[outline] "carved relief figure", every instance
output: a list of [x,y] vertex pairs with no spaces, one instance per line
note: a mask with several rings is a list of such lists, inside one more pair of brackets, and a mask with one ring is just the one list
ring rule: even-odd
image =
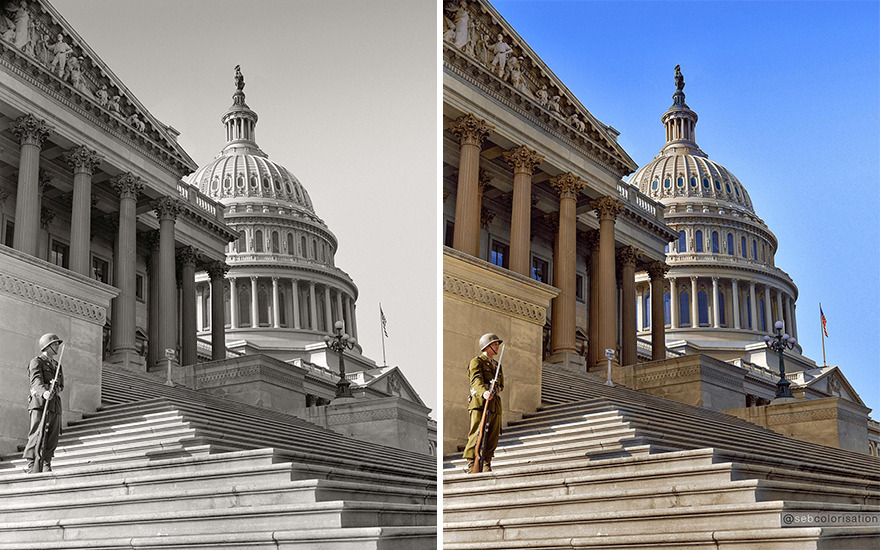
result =
[[138,131],[142,132],[145,130],[145,126],[144,122],[140,120],[140,119],[136,113],[133,113],[128,119],[128,123],[134,127]]
[[100,89],[95,92],[95,96],[99,105],[105,108],[108,106],[109,100],[109,93],[107,89],[106,85],[102,85]]
[[58,34],[56,43],[50,46],[50,50],[54,55],[50,66],[50,70],[54,71],[59,78],[63,78],[64,77],[67,60],[67,56],[72,52],[71,46],[66,43],[62,34]]
[[582,132],[585,130],[585,123],[579,119],[578,114],[574,112],[568,119],[568,123],[574,127],[577,131]]
[[539,105],[546,108],[549,102],[549,93],[547,89],[546,85],[542,85],[541,87],[535,94],[537,100]]
[[470,41],[469,30],[470,32],[470,16],[465,6],[465,4],[462,0],[459,4],[454,16],[455,28],[455,40],[454,45],[460,49],[463,49],[466,44]]
[[46,65],[49,65],[51,61],[52,55],[49,44],[49,34],[43,34],[36,42],[34,46],[34,55],[37,59],[39,61]]
[[29,27],[30,21],[30,14],[27,9],[25,1],[21,0],[17,7],[12,7],[10,10],[15,12],[13,17],[14,25],[14,45],[18,48],[24,50],[26,45],[30,43]]
[[475,57],[483,63],[483,64],[488,65],[490,61],[490,55],[489,34],[483,34],[482,33],[475,46]]
[[524,58],[520,56],[521,57],[512,57],[509,62],[508,66],[510,73],[510,80],[513,87],[529,97],[533,97],[523,73]]
[[556,95],[551,98],[548,104],[549,110],[558,114],[562,115],[560,104],[561,97],[560,95]]
[[512,51],[512,47],[504,42],[504,38],[502,34],[498,34],[497,38],[498,42],[491,46],[491,51],[495,54],[491,62],[490,69],[496,73],[500,79],[504,77],[507,62],[507,57]]
[[116,116],[121,116],[120,99],[121,99],[119,95],[115,95],[110,101],[107,106],[108,110],[112,113],[118,115]]
[[91,92],[82,73],[82,67],[83,57],[77,57],[71,56],[68,64],[69,80],[73,87],[88,97],[92,96]]

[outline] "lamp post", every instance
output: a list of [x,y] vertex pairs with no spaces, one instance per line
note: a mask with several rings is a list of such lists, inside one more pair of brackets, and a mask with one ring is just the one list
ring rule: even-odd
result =
[[335,332],[334,336],[325,335],[324,340],[328,348],[338,353],[339,361],[340,378],[337,383],[336,392],[336,397],[353,398],[350,388],[350,383],[347,379],[345,374],[344,359],[344,351],[347,349],[353,349],[356,344],[356,339],[343,332],[344,323],[340,320],[334,324]]
[[794,398],[790,390],[790,382],[785,378],[784,359],[784,349],[793,349],[796,343],[796,339],[782,332],[784,326],[782,321],[777,321],[774,325],[776,335],[772,338],[768,335],[764,336],[765,345],[770,349],[778,353],[780,379],[777,383],[776,394],[776,398]]

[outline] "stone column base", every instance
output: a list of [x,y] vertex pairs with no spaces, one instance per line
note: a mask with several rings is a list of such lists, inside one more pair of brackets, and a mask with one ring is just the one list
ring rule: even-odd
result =
[[127,370],[130,370],[138,372],[147,372],[145,358],[141,356],[134,350],[119,350],[112,353],[104,362],[117,365]]
[[545,362],[555,364],[565,369],[582,373],[587,371],[586,364],[586,360],[583,356],[570,352],[559,352],[548,356],[545,360]]

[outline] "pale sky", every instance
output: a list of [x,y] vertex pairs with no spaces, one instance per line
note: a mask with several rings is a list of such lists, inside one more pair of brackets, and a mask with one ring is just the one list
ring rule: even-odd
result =
[[824,341],[828,365],[839,365],[866,404],[874,409],[873,418],[880,418],[880,220],[880,4],[876,1],[686,1],[680,2],[624,1],[553,2],[496,0],[493,5],[595,117],[621,131],[619,142],[640,167],[650,162],[663,146],[665,137],[660,118],[672,103],[674,66],[680,64],[685,80],[686,103],[700,116],[695,130],[697,144],[714,160],[728,168],[749,191],[755,210],[779,240],[775,265],[789,274],[799,289],[796,318],[803,354],[823,364],[819,301],[825,312],[829,337]]
[[225,145],[225,131],[219,119],[232,103],[234,66],[240,64],[245,78],[247,103],[259,116],[255,140],[271,159],[287,167],[308,190],[317,213],[339,240],[336,265],[349,274],[358,286],[357,314],[359,337],[365,355],[382,364],[378,305],[380,300],[388,321],[387,364],[399,366],[428,406],[436,410],[437,320],[437,129],[436,9],[433,3],[392,0],[364,2],[333,1],[247,0],[152,0],[148,2],[109,0],[52,0],[52,4],[156,118],[182,132],[178,141],[199,166],[208,163]]

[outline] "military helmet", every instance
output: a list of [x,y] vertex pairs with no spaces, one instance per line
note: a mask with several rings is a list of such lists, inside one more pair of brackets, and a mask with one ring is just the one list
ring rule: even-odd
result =
[[495,342],[502,343],[502,339],[494,333],[487,333],[481,336],[479,343],[481,352],[483,350],[491,344]]
[[44,350],[53,343],[63,343],[62,339],[54,333],[47,333],[40,337],[39,343],[40,347],[40,351]]

